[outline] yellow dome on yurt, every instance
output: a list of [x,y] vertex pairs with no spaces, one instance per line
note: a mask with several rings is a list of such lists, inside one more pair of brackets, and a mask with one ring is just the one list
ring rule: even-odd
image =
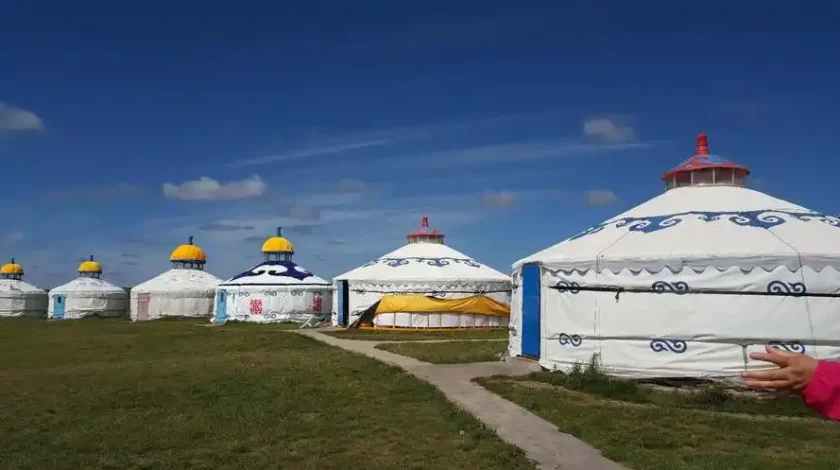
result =
[[84,261],[79,265],[78,272],[81,274],[102,274],[102,269],[101,264],[95,261],[92,254],[88,260]]
[[180,267],[194,268],[203,265],[208,260],[204,251],[198,246],[193,244],[193,236],[190,236],[187,244],[182,244],[173,250],[170,256],[170,261],[177,265],[184,265]]
[[267,261],[278,260],[285,260],[289,261],[295,250],[293,244],[286,238],[282,236],[282,227],[277,227],[277,234],[265,240],[261,250],[264,255],[265,253]]
[[0,273],[3,277],[20,276],[24,275],[24,271],[21,265],[17,264],[13,257],[10,262],[0,267]]

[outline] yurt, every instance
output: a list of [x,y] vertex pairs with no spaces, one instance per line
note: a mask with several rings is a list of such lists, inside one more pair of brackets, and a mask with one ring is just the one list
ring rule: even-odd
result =
[[193,237],[190,235],[188,243],[176,247],[170,254],[171,269],[155,277],[132,288],[130,295],[130,316],[133,321],[146,321],[168,317],[205,318],[210,319],[212,313],[215,288],[222,280],[204,270],[207,259],[205,251],[193,243]]
[[46,313],[48,301],[45,291],[23,280],[24,270],[12,257],[11,262],[0,267],[0,317],[8,317],[31,316],[43,317]]
[[420,229],[407,235],[407,244],[364,265],[335,278],[336,314],[332,322],[336,325],[381,328],[502,328],[508,326],[511,285],[510,277],[483,264],[444,244],[444,234],[429,228],[429,219],[423,216]]
[[79,277],[67,283],[54,288],[49,291],[48,318],[56,320],[73,319],[79,319],[91,316],[110,317],[122,316],[126,313],[128,296],[125,289],[112,285],[101,278],[103,270],[100,264],[91,256],[89,260],[82,262],[78,269]]
[[634,208],[515,263],[510,343],[510,354],[533,357],[545,368],[563,370],[596,357],[606,373],[632,378],[733,378],[749,367],[762,368],[767,364],[749,360],[749,353],[765,349],[766,345],[823,358],[840,358],[840,219],[746,188],[750,169],[710,153],[706,135],[699,135],[693,155],[662,176],[666,192]]
[[217,290],[213,322],[219,324],[229,321],[240,321],[261,323],[295,321],[305,321],[311,315],[321,315],[331,311],[332,303],[332,284],[293,262],[295,250],[291,242],[282,235],[282,229],[278,226],[276,234],[265,241],[261,250],[265,258],[262,263],[220,284]]

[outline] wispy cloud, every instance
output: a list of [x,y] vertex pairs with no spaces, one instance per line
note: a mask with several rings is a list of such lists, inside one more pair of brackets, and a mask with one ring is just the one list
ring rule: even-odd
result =
[[4,242],[10,244],[18,243],[27,240],[28,236],[24,233],[19,231],[13,231],[15,232],[10,232],[3,235],[0,239]]
[[617,203],[619,199],[617,195],[611,191],[607,190],[602,190],[594,189],[592,190],[588,190],[584,192],[584,198],[587,204],[591,206],[608,206]]
[[243,199],[262,196],[268,188],[258,174],[244,180],[221,183],[215,179],[205,176],[197,180],[186,181],[180,184],[167,183],[163,184],[163,193],[167,198],[188,201],[209,201],[220,200]]
[[304,159],[311,157],[327,155],[338,154],[360,149],[389,145],[393,141],[386,139],[378,139],[348,143],[341,145],[333,145],[312,147],[292,152],[280,154],[259,157],[237,161],[230,164],[233,167],[240,167],[258,165]]
[[238,160],[228,164],[232,167],[242,167],[300,160],[324,156],[337,155],[366,149],[391,146],[408,141],[426,139],[450,133],[455,133],[482,127],[487,127],[509,122],[550,117],[558,112],[556,111],[509,114],[479,118],[465,119],[455,121],[366,131],[347,134],[335,137],[316,136],[317,142],[308,142],[298,145],[296,149],[282,153]]
[[0,132],[13,132],[36,131],[40,131],[44,129],[44,125],[43,120],[34,113],[30,111],[0,102]]
[[594,117],[584,120],[582,127],[585,136],[606,142],[613,143],[625,143],[635,141],[637,137],[635,130],[629,123],[630,118],[613,115]]
[[499,191],[486,191],[481,196],[481,202],[483,206],[490,207],[503,208],[512,206],[516,204],[518,199],[516,193],[506,190]]
[[204,231],[245,231],[254,229],[254,225],[244,225],[221,223],[210,223],[199,226],[198,229]]

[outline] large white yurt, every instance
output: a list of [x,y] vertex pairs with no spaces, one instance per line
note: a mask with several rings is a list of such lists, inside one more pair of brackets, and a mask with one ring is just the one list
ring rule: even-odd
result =
[[170,255],[171,269],[155,277],[132,288],[130,295],[130,316],[133,321],[143,321],[159,319],[165,317],[210,318],[213,310],[213,301],[216,287],[222,280],[204,270],[207,259],[205,251],[193,243],[193,237],[190,235],[188,243],[176,247]]
[[293,262],[294,247],[290,241],[283,236],[278,226],[276,235],[268,238],[264,243],[261,250],[265,257],[264,262],[220,284],[217,290],[213,322],[220,324],[230,321],[241,321],[261,323],[295,321],[305,321],[310,315],[329,313],[332,307],[332,284]]
[[840,220],[745,187],[749,169],[710,153],[705,134],[699,135],[694,155],[663,175],[666,192],[630,210],[515,263],[510,345],[510,354],[538,358],[542,367],[565,370],[577,362],[587,362],[596,354],[606,373],[633,378],[733,378],[748,368],[764,368],[767,364],[749,360],[748,354],[768,345],[821,358],[840,358],[840,232]]
[[0,267],[0,317],[36,316],[41,317],[45,316],[48,302],[47,293],[43,290],[23,280],[24,271],[21,265],[12,258],[11,262]]
[[111,284],[101,278],[103,270],[100,264],[91,256],[89,260],[82,262],[78,269],[79,277],[65,284],[55,287],[49,291],[48,318],[56,320],[73,319],[81,319],[89,316],[112,317],[122,316],[126,313],[127,307],[128,295],[125,289]]
[[[444,244],[444,235],[429,228],[428,218],[423,216],[420,229],[407,235],[408,243],[402,247],[334,279],[336,304],[336,314],[332,322],[337,325],[354,326],[365,316],[362,326],[400,328],[497,328],[508,326],[511,285],[510,277],[483,264]],[[402,300],[395,296],[405,296]]]

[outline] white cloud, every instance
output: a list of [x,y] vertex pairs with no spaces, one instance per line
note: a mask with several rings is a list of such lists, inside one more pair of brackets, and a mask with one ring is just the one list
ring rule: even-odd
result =
[[482,194],[481,199],[482,205],[489,207],[499,207],[499,208],[512,206],[516,204],[518,199],[516,194],[507,190],[502,190],[500,191],[487,191]]
[[18,232],[11,232],[6,234],[2,237],[2,241],[9,243],[17,243],[25,240],[28,238],[26,234],[22,232],[16,231]]
[[584,192],[584,197],[587,204],[593,206],[606,206],[614,204],[618,201],[618,196],[610,190],[588,190]]
[[27,110],[23,109],[1,102],[0,103],[0,131],[39,131],[44,129],[44,125],[42,119],[32,112]]
[[611,143],[624,143],[636,140],[636,133],[632,126],[625,121],[627,120],[616,116],[608,115],[610,116],[597,117],[588,119],[583,122],[583,132],[587,137],[599,139]]
[[242,199],[262,196],[268,188],[259,176],[255,175],[244,180],[222,183],[212,178],[205,176],[197,180],[186,181],[180,184],[164,183],[163,192],[167,198],[189,201],[206,201],[219,200]]
[[306,148],[298,151],[275,155],[266,156],[243,160],[235,162],[230,165],[238,167],[258,165],[262,164],[303,159],[316,156],[337,154],[365,148],[389,145],[392,141],[385,139],[378,139],[335,145],[322,146]]

